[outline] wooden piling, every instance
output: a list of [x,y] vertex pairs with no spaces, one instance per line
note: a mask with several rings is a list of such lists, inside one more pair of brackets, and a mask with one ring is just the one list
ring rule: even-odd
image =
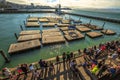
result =
[[20,27],[23,32],[23,28],[21,24]]
[[88,28],[89,27],[92,21],[91,19],[89,22]]
[[14,33],[16,39],[18,39],[18,37],[16,33]]
[[8,58],[5,54],[3,50],[0,50],[0,54],[2,55],[5,60],[6,63],[9,63],[10,62],[10,58],[9,60]]
[[102,26],[103,29],[105,25],[105,21]]

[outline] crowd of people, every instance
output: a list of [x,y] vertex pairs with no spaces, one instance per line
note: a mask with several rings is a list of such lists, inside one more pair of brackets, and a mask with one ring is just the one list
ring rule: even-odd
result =
[[[115,59],[120,59],[120,42],[118,41],[110,41],[112,42],[108,42],[104,44],[99,44],[99,46],[94,46],[90,48],[84,48],[83,52],[81,52],[80,48],[78,51],[78,55],[83,55],[84,59],[84,62],[81,64],[80,62],[79,64],[91,71],[91,73],[95,75],[99,78],[100,78],[105,75],[102,74],[106,72],[108,73],[106,74],[110,74],[110,77],[112,77],[117,74],[120,74],[120,62],[119,62]],[[19,75],[25,73],[23,74],[27,77],[28,72],[31,72],[32,74],[32,78],[35,80],[35,79],[39,80],[37,79],[41,79],[45,78],[43,76],[43,72],[47,72],[49,71],[51,75],[55,75],[56,73],[55,69],[55,65],[60,66],[61,62],[63,62],[63,64],[67,66],[67,68],[73,71],[73,72],[77,72],[78,71],[77,66],[78,65],[76,62],[74,53],[72,52],[63,52],[62,57],[62,61],[60,57],[61,56],[56,56],[56,61],[54,64],[52,61],[48,61],[50,62],[40,59],[38,63],[40,67],[41,70],[40,71],[38,70],[37,69],[34,64],[24,64],[18,65],[15,72],[11,73],[11,72],[8,68],[4,68],[2,69],[3,75],[5,75],[7,77],[11,78],[11,80],[13,80],[19,76]],[[108,63],[105,62],[109,61],[108,62]],[[115,65],[112,64],[114,63]]]

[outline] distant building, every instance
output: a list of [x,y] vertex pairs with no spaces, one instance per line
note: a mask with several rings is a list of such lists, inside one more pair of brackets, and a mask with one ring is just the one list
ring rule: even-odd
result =
[[1,3],[5,5],[6,4],[6,0],[0,0],[0,4]]

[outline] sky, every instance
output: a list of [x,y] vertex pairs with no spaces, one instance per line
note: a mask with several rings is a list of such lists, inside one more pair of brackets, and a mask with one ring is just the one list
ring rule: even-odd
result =
[[54,6],[60,3],[62,6],[72,7],[81,8],[119,8],[120,10],[120,0],[6,0],[8,1],[17,3],[22,4],[27,4],[34,3],[36,5],[47,5]]

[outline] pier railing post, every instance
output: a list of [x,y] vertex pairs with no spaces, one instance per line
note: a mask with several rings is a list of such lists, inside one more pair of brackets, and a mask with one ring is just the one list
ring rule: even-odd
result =
[[6,62],[7,63],[11,62],[10,61],[10,59],[8,59],[8,58],[5,54],[3,50],[0,50],[0,54],[2,55]]

